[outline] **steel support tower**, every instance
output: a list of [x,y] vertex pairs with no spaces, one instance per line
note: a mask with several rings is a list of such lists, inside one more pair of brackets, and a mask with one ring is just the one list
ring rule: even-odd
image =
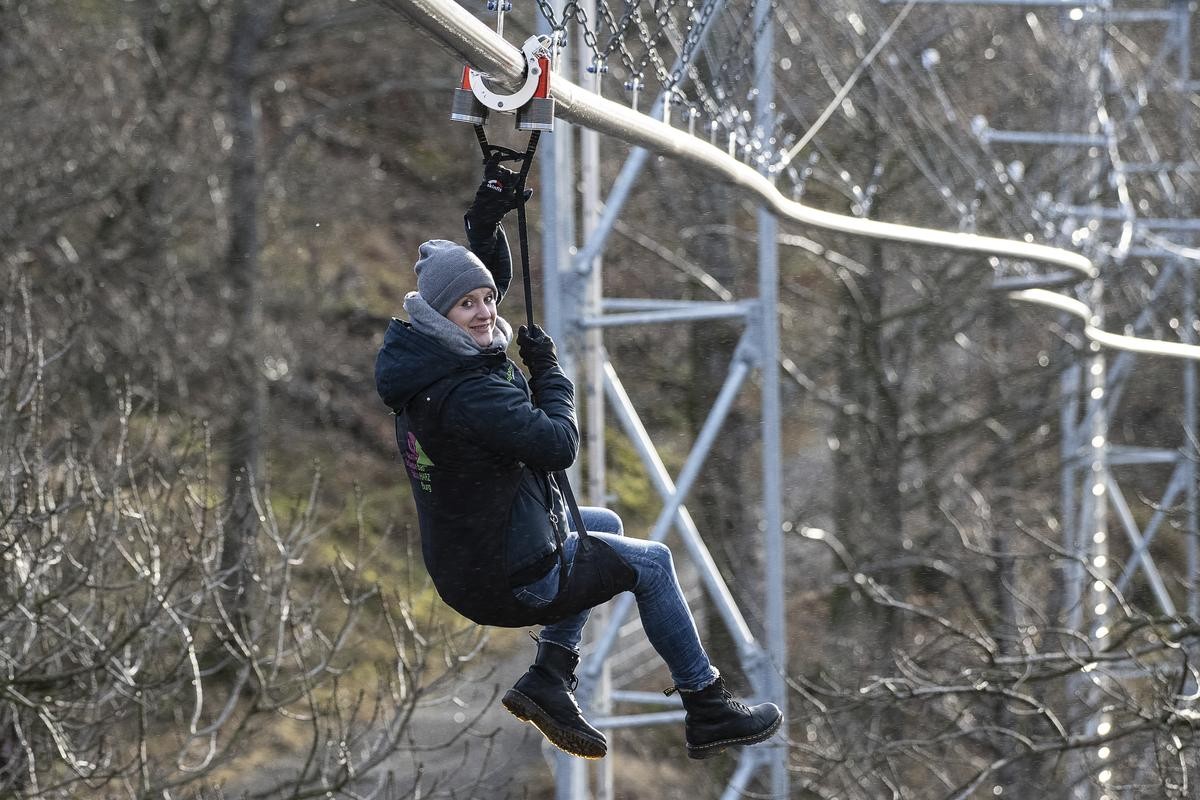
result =
[[[765,208],[759,212],[758,297],[729,301],[696,302],[605,297],[602,271],[605,245],[647,161],[648,152],[639,148],[631,153],[607,195],[601,202],[599,134],[560,121],[540,149],[542,183],[549,202],[543,203],[544,297],[546,326],[553,338],[566,344],[566,369],[584,396],[588,503],[605,505],[605,426],[610,411],[634,446],[664,505],[648,537],[659,542],[674,530],[716,612],[727,629],[756,700],[770,700],[786,710],[784,596],[779,383],[778,379],[777,244],[775,216]],[[603,331],[610,327],[692,323],[720,318],[740,320],[745,326],[722,387],[678,475],[671,477],[604,347]],[[757,503],[764,530],[763,613],[764,631],[751,631],[685,504],[708,454],[737,398],[754,372],[760,375],[763,492]],[[681,727],[684,715],[678,700],[655,692],[614,690],[609,661],[619,636],[634,610],[632,595],[623,595],[590,621],[588,645],[581,670],[580,701],[596,726],[606,731],[668,723]],[[787,748],[779,738],[766,745],[743,750],[723,797],[729,800],[743,796],[757,774],[764,772],[770,798],[788,797]],[[614,794],[613,754],[590,770],[584,761],[557,753],[557,800],[611,800]],[[773,127],[771,69],[758,69],[756,115],[765,134]],[[770,0],[757,0],[756,21],[766,33],[758,42],[755,57],[760,67],[771,63]],[[601,82],[586,62],[571,65],[565,50],[555,61],[557,69],[577,75],[580,86],[598,94]],[[667,96],[657,97],[649,116],[663,118],[671,110]],[[614,714],[617,703],[644,707],[634,713]],[[723,0],[704,0],[716,12]],[[561,16],[564,4],[559,0],[554,12]],[[697,16],[715,21],[717,13]]]

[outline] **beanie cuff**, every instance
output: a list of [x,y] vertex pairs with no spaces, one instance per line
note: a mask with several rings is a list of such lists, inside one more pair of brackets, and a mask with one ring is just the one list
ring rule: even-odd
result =
[[445,316],[458,300],[469,292],[482,287],[490,288],[495,293],[496,287],[493,279],[488,269],[478,266],[463,271],[442,287],[435,297],[427,299],[431,306],[441,314]]
[[417,277],[417,289],[428,305],[444,317],[457,301],[469,292],[484,286],[498,293],[494,278],[476,254],[463,246],[447,240],[428,240],[419,247],[419,258],[414,267]]

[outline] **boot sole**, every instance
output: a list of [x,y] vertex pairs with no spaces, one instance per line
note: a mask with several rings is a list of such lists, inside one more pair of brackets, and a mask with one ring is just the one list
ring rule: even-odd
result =
[[593,760],[602,758],[608,753],[605,741],[599,741],[559,724],[544,710],[528,697],[515,689],[509,689],[500,701],[505,709],[519,719],[535,726],[551,744],[563,751],[576,757]]
[[699,760],[707,759],[716,756],[729,747],[736,747],[756,744],[771,738],[779,729],[784,718],[781,713],[768,728],[751,736],[728,739],[701,745],[687,744],[687,753],[689,758]]

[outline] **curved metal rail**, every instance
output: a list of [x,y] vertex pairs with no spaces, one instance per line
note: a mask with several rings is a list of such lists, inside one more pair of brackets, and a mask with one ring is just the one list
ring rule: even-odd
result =
[[1113,333],[1102,329],[1091,324],[1095,314],[1087,304],[1061,294],[1042,289],[1029,289],[1009,292],[1009,297],[1016,301],[1031,303],[1069,313],[1083,321],[1085,334],[1089,339],[1106,348],[1129,351],[1135,353],[1179,358],[1200,359],[1200,346],[1183,343],[1177,343]]
[[[594,94],[556,74],[551,84],[551,94],[557,104],[556,115],[576,124],[599,131],[670,158],[681,160],[703,169],[772,209],[777,215],[797,223],[858,236],[1032,262],[1073,270],[1083,278],[1095,278],[1099,271],[1086,256],[1064,249],[1035,243],[856,218],[812,208],[785,197],[765,176],[713,145],[627,107]],[[400,13],[433,36],[437,42],[463,60],[503,82],[520,82],[526,64],[521,52],[452,0],[378,0],[382,5]],[[1154,355],[1200,360],[1200,346],[1114,334],[1088,324],[1094,315],[1087,306],[1061,294],[1037,289],[1009,293],[1012,298],[1080,315],[1074,303],[1087,310],[1083,316],[1086,336],[1104,347]]]

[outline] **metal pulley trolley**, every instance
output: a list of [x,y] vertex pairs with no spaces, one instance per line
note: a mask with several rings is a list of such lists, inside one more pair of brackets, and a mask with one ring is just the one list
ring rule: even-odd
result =
[[491,110],[516,114],[516,130],[535,131],[553,131],[555,101],[550,96],[550,76],[551,68],[550,49],[551,39],[547,36],[530,36],[520,48],[526,63],[525,78],[522,86],[514,92],[505,94],[488,85],[490,76],[469,66],[464,66],[460,87],[455,90],[450,119],[480,126],[486,124]]

